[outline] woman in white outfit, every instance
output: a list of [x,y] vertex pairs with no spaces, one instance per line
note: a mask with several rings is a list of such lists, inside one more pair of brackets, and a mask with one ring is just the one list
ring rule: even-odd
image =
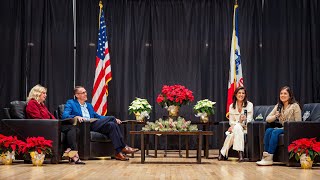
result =
[[244,134],[247,133],[246,127],[247,129],[246,123],[252,121],[253,117],[253,104],[247,100],[247,96],[246,89],[243,87],[238,87],[235,91],[233,95],[233,102],[229,107],[229,122],[230,126],[227,132],[226,133],[227,136],[224,142],[224,144],[219,154],[218,160],[227,160],[228,158],[228,152],[231,146],[233,146],[233,150],[234,150],[238,151],[239,155],[239,162],[245,161],[244,160],[244,154],[243,156],[244,148]]

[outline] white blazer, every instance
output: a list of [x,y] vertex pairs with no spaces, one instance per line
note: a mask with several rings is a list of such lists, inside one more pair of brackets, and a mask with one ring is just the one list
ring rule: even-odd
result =
[[230,126],[235,125],[237,123],[239,123],[241,113],[242,114],[244,114],[244,111],[247,110],[247,122],[249,122],[253,120],[253,104],[251,102],[247,101],[247,106],[242,108],[242,110],[239,114],[238,107],[236,104],[236,109],[233,109],[232,104],[229,106],[229,122]]

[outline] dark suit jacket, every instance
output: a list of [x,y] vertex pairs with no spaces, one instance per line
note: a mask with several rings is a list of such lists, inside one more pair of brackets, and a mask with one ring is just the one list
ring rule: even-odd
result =
[[[79,102],[75,99],[71,99],[66,102],[66,103],[62,117],[62,119],[73,118],[76,116],[80,116],[83,117],[81,109]],[[99,115],[94,111],[93,106],[89,103],[86,102],[87,108],[89,112],[90,116],[90,118],[96,118],[100,119],[104,117]]]

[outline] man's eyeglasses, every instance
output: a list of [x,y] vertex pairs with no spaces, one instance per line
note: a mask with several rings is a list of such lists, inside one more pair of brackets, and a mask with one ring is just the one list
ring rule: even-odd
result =
[[77,94],[87,94],[87,91],[82,92],[76,93]]

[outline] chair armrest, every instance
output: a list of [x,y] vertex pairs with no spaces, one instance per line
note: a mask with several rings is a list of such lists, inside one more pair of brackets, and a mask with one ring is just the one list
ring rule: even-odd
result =
[[219,149],[222,148],[224,141],[226,136],[225,133],[228,129],[230,127],[229,122],[230,121],[221,121],[220,123],[219,121],[218,130],[218,134],[217,132],[218,140],[218,147]]
[[319,128],[320,130],[320,122],[307,121],[293,122],[295,121],[284,122],[284,145],[288,146],[288,145],[292,143],[292,141],[302,138],[312,138],[317,137],[318,141],[320,137]]
[[224,132],[223,133],[228,130],[229,126],[230,128],[229,121],[222,121],[220,122],[219,123],[219,128],[222,128],[220,129]]
[[247,129],[248,137],[253,136],[261,136],[261,134],[263,138],[267,124],[267,122],[263,121],[252,121],[247,123]]
[[85,122],[79,123],[76,125],[79,127],[80,131],[79,151],[79,155],[81,159],[85,160],[89,159],[90,155],[90,145],[91,139],[90,126],[90,122],[86,121]]
[[263,141],[265,129],[267,123],[263,121],[252,121],[247,123],[247,136],[248,150],[248,154],[250,161],[257,161],[261,157],[263,150]]
[[61,123],[59,120],[53,119],[3,119],[2,121],[3,123],[8,129],[11,135],[16,135],[21,139],[25,140],[28,137],[34,137],[41,136],[45,138],[46,139],[51,140],[53,141],[52,145],[53,145],[52,149],[53,153],[52,162],[56,163],[60,160],[61,156]]
[[73,125],[75,120],[74,118],[69,118],[65,119],[61,119],[60,122],[61,120],[61,125]]
[[297,122],[293,121],[289,121],[284,123],[284,150],[288,155],[284,157],[284,162],[287,166],[291,166],[297,164],[297,163],[294,159],[289,159],[288,146],[295,140],[302,138],[312,138],[317,137],[318,141],[320,139],[320,135],[319,131],[320,127],[320,122],[306,121],[301,121]]
[[9,113],[10,108],[3,108],[5,117],[7,119],[11,119],[10,112]]

